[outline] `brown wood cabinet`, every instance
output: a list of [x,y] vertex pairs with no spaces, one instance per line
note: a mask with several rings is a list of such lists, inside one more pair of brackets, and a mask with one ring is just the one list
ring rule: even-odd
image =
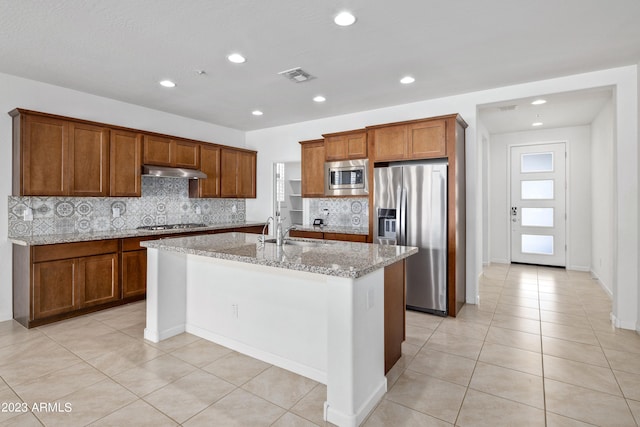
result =
[[300,141],[301,147],[301,189],[302,197],[308,198],[313,197],[324,197],[324,185],[325,173],[324,169],[325,157],[325,149],[324,140],[318,140]]
[[21,110],[13,110],[10,114],[13,118],[14,137],[13,142],[13,194],[27,196],[31,195],[52,196],[109,196],[109,129],[105,127],[73,122],[42,114]]
[[119,277],[118,240],[70,243],[28,247],[14,245],[14,307],[14,318],[27,327],[34,326],[67,317],[77,312],[85,312],[93,307],[116,302],[120,297]]
[[218,146],[209,144],[202,144],[200,148],[200,158],[201,166],[200,170],[207,175],[207,179],[189,180],[189,196],[193,198],[213,198],[220,197],[221,159],[220,153],[222,149]]
[[369,128],[370,143],[374,162],[436,158],[446,157],[446,119],[428,119],[409,122],[402,124],[374,126]]
[[367,158],[367,135],[365,129],[360,130],[343,132],[323,135],[325,147],[325,160],[332,161]]
[[406,337],[405,323],[406,309],[405,274],[405,262],[402,260],[384,268],[384,330],[385,352],[385,374],[389,371],[401,357],[401,346]]
[[154,135],[144,134],[143,157],[143,163],[146,164],[159,166],[180,167],[195,169],[200,169],[200,144],[190,141]]
[[368,236],[364,235],[344,233],[338,233],[317,231],[297,230],[292,230],[288,233],[290,237],[307,238],[315,239],[334,240],[356,242],[366,242]]
[[252,151],[224,148],[222,148],[220,154],[220,193],[221,197],[236,198],[256,198],[256,152]]
[[110,133],[110,196],[119,197],[141,197],[141,175],[142,153],[142,134],[118,129],[112,129]]

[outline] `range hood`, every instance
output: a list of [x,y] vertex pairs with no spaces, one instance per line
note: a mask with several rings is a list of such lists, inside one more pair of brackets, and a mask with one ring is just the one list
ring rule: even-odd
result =
[[150,165],[143,165],[142,170],[142,175],[145,175],[159,177],[179,178],[200,179],[204,179],[208,176],[203,172],[199,170],[192,169],[186,168],[170,167]]

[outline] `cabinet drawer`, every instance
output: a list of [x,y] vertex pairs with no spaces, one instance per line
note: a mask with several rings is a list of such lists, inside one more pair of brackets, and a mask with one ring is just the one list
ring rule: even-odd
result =
[[73,258],[118,252],[118,239],[107,240],[69,243],[35,246],[33,248],[33,263],[48,261]]
[[349,241],[352,242],[366,242],[368,236],[364,235],[353,234],[339,233],[332,233],[324,232],[324,239],[327,240]]
[[324,233],[322,232],[310,231],[296,230],[292,230],[289,232],[289,236],[292,237],[304,238],[323,239],[324,237]]

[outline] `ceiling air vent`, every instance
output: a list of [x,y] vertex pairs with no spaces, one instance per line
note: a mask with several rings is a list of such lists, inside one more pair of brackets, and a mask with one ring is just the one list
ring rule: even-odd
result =
[[498,107],[500,111],[513,111],[517,109],[518,107],[518,105],[514,105],[516,104],[512,105],[509,105]]
[[306,72],[299,67],[288,70],[282,71],[277,74],[282,75],[286,78],[295,83],[299,83],[308,81],[314,79],[315,77]]

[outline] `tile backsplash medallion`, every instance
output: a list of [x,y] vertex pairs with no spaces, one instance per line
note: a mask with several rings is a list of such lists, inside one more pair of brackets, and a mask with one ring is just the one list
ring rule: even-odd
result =
[[[9,217],[9,237],[29,236],[134,229],[141,226],[182,223],[202,223],[209,224],[239,222],[245,222],[245,199],[189,199],[188,194],[188,180],[180,178],[163,178],[142,176],[142,197],[46,197],[32,196],[28,197],[10,196],[8,201]],[[23,211],[30,206],[33,212],[33,221],[23,221]],[[120,217],[114,217],[113,209],[120,209]]]
[[325,224],[330,226],[351,227],[368,227],[369,209],[368,198],[307,198],[303,199],[303,207],[304,213],[303,222],[307,225],[312,225],[315,218],[322,218]]

